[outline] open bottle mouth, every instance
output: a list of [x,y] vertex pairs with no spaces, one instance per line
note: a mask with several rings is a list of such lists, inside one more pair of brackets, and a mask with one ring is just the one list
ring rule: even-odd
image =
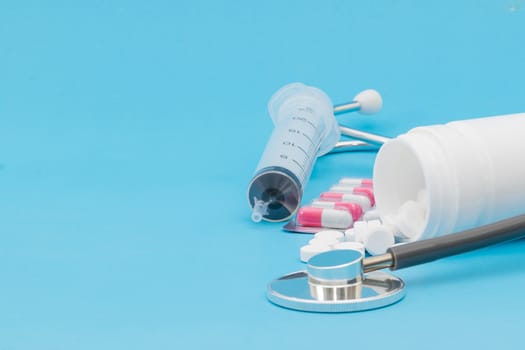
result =
[[[374,190],[377,208],[383,220],[389,219],[398,223],[411,233],[406,234],[413,240],[417,240],[423,235],[429,220],[429,206],[427,186],[423,169],[419,157],[411,146],[402,140],[395,139],[386,143],[380,150],[377,156],[374,168]],[[407,217],[409,211],[417,214],[415,218]]]

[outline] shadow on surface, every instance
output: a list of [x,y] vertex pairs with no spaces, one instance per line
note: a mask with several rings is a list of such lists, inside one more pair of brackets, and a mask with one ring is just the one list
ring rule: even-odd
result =
[[[525,238],[517,241],[512,242],[466,254],[449,258],[433,263],[432,269],[428,269],[422,266],[418,268],[422,269],[415,273],[406,275],[404,279],[407,284],[414,286],[420,284],[429,287],[473,281],[480,281],[488,279],[493,279],[495,276],[502,277],[519,274],[525,274]],[[422,271],[428,271],[428,274],[422,273]]]

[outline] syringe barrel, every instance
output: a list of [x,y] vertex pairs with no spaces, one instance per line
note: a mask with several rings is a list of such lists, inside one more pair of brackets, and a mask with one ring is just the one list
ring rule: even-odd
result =
[[256,200],[267,202],[267,209],[262,218],[267,221],[282,221],[291,217],[297,209],[301,200],[303,190],[309,178],[317,156],[330,150],[339,138],[337,123],[333,115],[332,103],[326,94],[318,89],[298,83],[294,83],[286,86],[276,92],[269,102],[269,111],[275,126],[258,165],[248,191],[248,200],[252,209]]

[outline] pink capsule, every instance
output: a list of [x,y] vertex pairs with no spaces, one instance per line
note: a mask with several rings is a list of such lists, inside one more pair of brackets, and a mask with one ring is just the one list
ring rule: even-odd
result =
[[352,193],[355,188],[356,188],[355,186],[343,185],[333,185],[335,186],[331,186],[329,189],[330,192],[347,193]]
[[322,227],[340,229],[346,229],[352,226],[354,221],[352,216],[349,211],[342,209],[319,208],[306,206],[299,209],[296,219],[297,223],[303,226],[316,227]]
[[373,180],[371,179],[363,179],[361,183],[362,186],[365,187],[373,187]]
[[343,178],[339,181],[339,185],[347,185],[361,187],[373,187],[373,180],[371,179],[350,178],[349,178]]
[[337,186],[333,186],[330,188],[330,192],[343,193],[347,193],[361,195],[367,196],[370,200],[371,206],[375,206],[375,199],[373,189],[369,187],[351,187]]
[[372,188],[366,187],[358,187],[353,190],[353,194],[361,194],[367,196],[369,199],[372,207],[373,206],[375,205],[375,198],[374,193]]
[[354,221],[358,220],[363,216],[363,211],[361,207],[357,203],[343,202],[320,201],[313,201],[311,205],[313,207],[321,208],[342,209],[348,210],[352,216]]
[[337,202],[343,202],[356,203],[362,208],[363,212],[367,211],[372,207],[370,197],[362,193],[343,193],[329,192],[325,192],[320,195],[320,198],[323,200]]

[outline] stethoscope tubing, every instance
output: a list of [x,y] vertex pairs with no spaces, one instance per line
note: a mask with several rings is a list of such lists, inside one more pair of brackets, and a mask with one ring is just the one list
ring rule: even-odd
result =
[[493,245],[525,237],[525,213],[493,223],[459,232],[438,237],[399,245],[389,248],[385,254],[364,259],[363,264],[364,273],[385,268],[392,270],[396,270],[426,263],[443,258],[468,252]]

